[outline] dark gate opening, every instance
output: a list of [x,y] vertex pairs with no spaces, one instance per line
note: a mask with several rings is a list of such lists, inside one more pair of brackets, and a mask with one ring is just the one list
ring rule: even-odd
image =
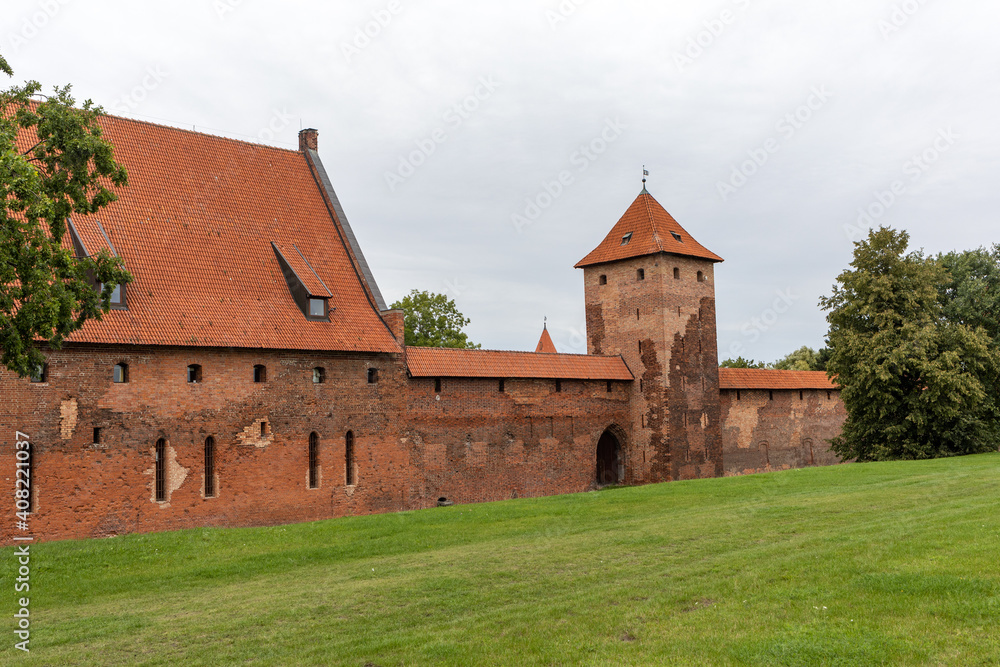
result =
[[617,484],[621,482],[621,448],[619,440],[609,429],[603,433],[598,443],[597,452],[596,480],[599,485],[606,485]]

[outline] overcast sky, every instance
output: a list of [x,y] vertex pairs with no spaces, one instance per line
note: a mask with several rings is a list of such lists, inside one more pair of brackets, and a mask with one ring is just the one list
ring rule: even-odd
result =
[[564,352],[585,352],[582,274],[572,266],[598,244],[639,193],[642,165],[650,171],[648,190],[697,240],[727,260],[716,269],[720,358],[741,355],[771,361],[803,345],[822,347],[827,322],[817,302],[851,260],[852,243],[868,224],[885,224],[910,231],[912,246],[934,253],[998,242],[996,210],[1000,209],[1000,43],[995,34],[1000,8],[995,0],[686,1],[512,0],[485,3],[436,0],[351,1],[175,0],[164,2],[81,0],[5,0],[0,49],[15,71],[15,80],[38,79],[45,87],[72,82],[75,93],[122,115],[295,148],[300,127],[318,127],[320,153],[387,302],[415,288],[448,293],[470,319],[470,339],[494,349],[534,349],[545,315],[557,347]]

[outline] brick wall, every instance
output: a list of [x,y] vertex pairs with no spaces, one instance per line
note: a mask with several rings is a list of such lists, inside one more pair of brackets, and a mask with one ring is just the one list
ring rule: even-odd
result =
[[[28,433],[34,446],[34,513],[31,524],[36,535],[48,538],[79,538],[207,525],[265,525],[351,514],[401,510],[412,506],[408,493],[413,475],[409,451],[400,444],[397,429],[405,391],[405,373],[398,360],[388,355],[311,354],[240,350],[72,346],[49,355],[48,383],[32,384],[0,369],[4,408],[0,413],[0,465],[8,499],[13,496],[14,430]],[[155,502],[154,448],[159,438],[166,440],[166,502]],[[216,441],[216,497],[204,498],[204,445],[209,435]],[[319,489],[308,489],[308,441],[313,431],[319,436]],[[345,485],[345,435],[353,431],[358,484]],[[129,365],[129,383],[113,384],[112,367],[121,361]],[[187,365],[202,365],[202,383],[187,383]],[[267,382],[253,382],[253,364],[266,365]],[[313,367],[325,368],[325,382],[313,384]],[[367,368],[380,368],[378,383],[368,385]],[[94,444],[94,427],[101,428],[100,443]],[[6,523],[0,530],[7,540],[11,529]]]
[[411,450],[415,468],[423,475],[423,499],[431,503],[441,496],[461,503],[584,491],[594,486],[596,479],[596,456],[598,440],[606,429],[621,426],[628,417],[629,385],[613,382],[609,393],[607,382],[562,380],[557,393],[555,380],[506,379],[501,392],[498,379],[441,378],[440,392],[435,392],[435,378],[411,379],[404,442]]
[[809,389],[803,390],[727,390],[721,390],[721,402],[724,475],[733,475],[838,463],[840,459],[830,450],[828,440],[838,435],[846,418],[846,411],[837,391]]

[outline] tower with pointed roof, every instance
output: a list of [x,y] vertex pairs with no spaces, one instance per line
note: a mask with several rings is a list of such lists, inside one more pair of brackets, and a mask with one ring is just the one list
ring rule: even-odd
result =
[[651,482],[719,476],[723,473],[714,282],[714,266],[723,259],[700,244],[644,188],[604,240],[575,266],[584,270],[588,353],[600,355],[621,354],[637,380],[633,387],[627,441],[624,448],[625,482]]

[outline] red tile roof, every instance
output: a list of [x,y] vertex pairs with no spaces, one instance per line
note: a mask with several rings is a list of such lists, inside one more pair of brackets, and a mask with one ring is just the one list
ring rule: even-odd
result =
[[747,369],[719,368],[720,389],[825,389],[830,390],[839,388],[828,378],[827,373],[819,371],[792,371],[765,369]]
[[558,353],[558,352],[547,330],[547,326],[543,330],[535,351],[537,353]]
[[[105,137],[114,145],[115,158],[127,169],[129,185],[119,191],[120,199],[92,216],[72,218],[89,253],[107,246],[97,224],[98,220],[135,281],[126,288],[127,310],[108,312],[101,322],[89,322],[69,340],[76,342],[244,347],[249,348],[391,352],[402,351],[373,304],[344,236],[344,227],[331,209],[304,153],[110,116],[101,119]],[[271,245],[277,245],[307,286],[322,295],[329,287],[330,322],[308,321],[294,302]]]
[[409,374],[414,377],[520,378],[539,378],[630,381],[635,379],[621,357],[484,350],[408,347],[406,351]]
[[[724,260],[700,244],[644,189],[602,242],[590,253],[576,264],[576,268],[658,253],[666,253],[693,257],[719,262]],[[632,234],[627,244],[621,244],[626,234]],[[679,236],[680,240],[675,239],[674,233]]]

